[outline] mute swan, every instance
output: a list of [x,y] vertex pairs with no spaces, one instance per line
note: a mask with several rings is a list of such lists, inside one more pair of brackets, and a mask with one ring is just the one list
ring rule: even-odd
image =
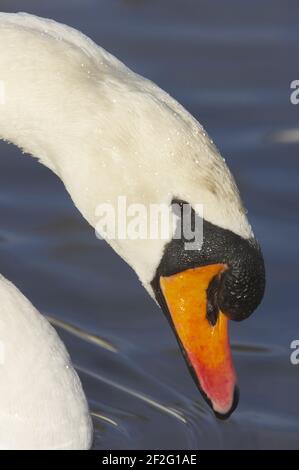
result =
[[69,356],[64,346],[55,331],[45,318],[40,314],[15,286],[0,275],[0,373],[1,377],[0,398],[0,449],[87,449],[91,446],[92,432],[92,426],[84,393],[79,379],[71,364]]
[[[237,405],[236,377],[231,358],[228,337],[228,319],[241,320],[249,316],[261,302],[265,286],[265,275],[263,258],[250,226],[232,175],[215,147],[199,123],[178,103],[153,83],[134,73],[114,57],[78,31],[50,20],[21,13],[17,14],[0,14],[0,78],[2,82],[3,94],[0,116],[0,138],[13,143],[27,153],[31,154],[60,177],[77,208],[93,227],[97,226],[97,205],[105,202],[116,207],[119,195],[125,196],[128,204],[141,203],[147,208],[152,204],[164,204],[171,215],[174,201],[178,201],[179,207],[186,205],[192,209],[193,222],[201,216],[196,211],[197,204],[203,204],[203,245],[201,250],[185,250],[184,237],[176,239],[170,230],[166,239],[132,239],[128,237],[106,240],[134,270],[148,292],[159,304],[169,320],[195,381],[204,397],[219,417],[228,417]],[[180,225],[180,210],[175,217]]]

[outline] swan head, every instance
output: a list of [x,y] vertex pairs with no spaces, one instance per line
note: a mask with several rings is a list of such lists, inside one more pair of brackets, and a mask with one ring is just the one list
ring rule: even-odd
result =
[[[14,143],[27,152],[37,157],[60,177],[76,206],[86,219],[134,270],[149,293],[155,297],[170,321],[191,371],[204,396],[218,416],[225,417],[232,412],[237,403],[236,378],[228,342],[228,320],[243,320],[251,314],[262,300],[265,284],[264,264],[261,252],[254,238],[235,183],[226,164],[202,127],[182,106],[151,82],[133,73],[117,60],[79,33],[65,26],[29,15],[14,15],[0,14],[1,24],[9,26],[1,29],[1,79],[6,85],[6,104],[1,107],[0,138]],[[171,202],[175,196],[192,208],[194,221],[198,219],[197,203],[204,205],[202,245],[200,249],[185,249],[185,237],[174,238],[170,232],[167,240],[140,238],[114,237],[98,226],[98,204],[114,209],[121,194],[129,204],[148,206],[163,204],[171,212]],[[29,100],[21,110],[25,97]]]
[[[157,300],[170,322],[192,375],[203,396],[218,417],[224,419],[230,416],[238,404],[238,392],[236,375],[232,360],[228,335],[228,320],[241,321],[250,316],[258,306],[263,298],[265,287],[265,271],[262,253],[254,238],[247,239],[233,232],[202,219],[202,243],[200,249],[186,250],[186,240],[184,236],[171,239],[165,246],[163,255],[151,284]],[[183,201],[172,201],[178,204],[181,212],[179,225],[183,223],[183,207],[189,204]],[[199,217],[191,207],[191,214],[193,226]]]

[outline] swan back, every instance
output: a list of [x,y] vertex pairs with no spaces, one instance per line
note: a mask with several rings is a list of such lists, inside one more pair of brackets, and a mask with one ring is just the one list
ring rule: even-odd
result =
[[87,449],[91,446],[92,432],[92,425],[85,396],[79,379],[71,363],[69,355],[54,329],[48,322],[21,293],[14,285],[1,276],[0,281],[0,449]]

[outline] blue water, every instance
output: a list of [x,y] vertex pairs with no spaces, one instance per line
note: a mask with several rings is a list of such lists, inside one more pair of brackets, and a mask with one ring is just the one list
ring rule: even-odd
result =
[[299,279],[298,220],[299,196],[298,171],[299,138],[282,138],[282,131],[298,128],[299,107],[290,104],[290,81],[299,79],[298,60],[299,30],[298,25],[299,3],[295,0],[252,0],[248,2],[237,0],[165,0],[161,1],[55,0],[40,2],[25,0],[1,1],[1,11],[25,11],[52,18],[80,29],[135,70],[153,80],[173,95],[202,122],[225,157],[237,180],[254,228],[263,248],[267,269],[267,290],[264,302],[255,315],[245,322],[231,325],[231,334],[242,397],[238,409],[227,423],[217,421],[200,396],[187,370],[165,318],[144,290],[129,267],[104,243],[96,239],[94,233],[74,207],[60,182],[55,176],[12,146],[0,142],[0,271],[18,286],[44,314],[52,318],[68,348],[82,380],[93,415],[95,430],[94,449],[229,449],[299,449],[299,367],[290,364],[290,341],[299,339],[298,284]]

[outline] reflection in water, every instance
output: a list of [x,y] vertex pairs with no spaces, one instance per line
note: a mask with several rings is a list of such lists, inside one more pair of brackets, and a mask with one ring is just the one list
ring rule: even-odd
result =
[[118,390],[146,403],[160,411],[160,412],[165,413],[186,424],[187,422],[185,418],[178,412],[171,408],[163,405],[157,401],[139,392],[126,387],[116,382],[110,380],[102,376],[96,374],[91,371],[85,369],[81,370],[79,366],[75,367],[79,371],[83,372],[98,381],[105,383],[113,388]]
[[288,12],[282,1],[246,2],[231,0],[222,3],[169,0],[163,2],[119,1],[68,0],[38,3],[32,0],[11,0],[2,4],[3,11],[25,10],[44,16],[50,16],[81,29],[140,73],[152,78],[176,97],[203,123],[225,156],[237,179],[257,235],[264,249],[268,275],[268,290],[264,303],[254,316],[242,324],[230,324],[241,391],[240,407],[228,422],[218,422],[204,403],[187,371],[172,334],[161,313],[139,284],[129,268],[104,244],[95,239],[93,231],[76,211],[57,178],[28,158],[21,158],[19,150],[0,142],[0,248],[1,272],[23,290],[39,309],[50,313],[50,319],[66,344],[83,382],[89,401],[96,430],[94,448],[114,449],[143,448],[199,449],[244,448],[299,448],[298,368],[290,364],[289,343],[299,335],[299,318],[297,310],[298,268],[298,210],[299,198],[298,175],[298,110],[289,102],[289,81],[298,78],[295,61],[299,31],[294,19],[299,4],[292,2],[292,13]]
[[273,142],[282,143],[299,143],[299,129],[297,128],[295,129],[287,129],[278,131],[272,135],[272,138]]
[[115,353],[119,352],[112,344],[105,340],[99,337],[86,332],[79,328],[72,325],[61,320],[55,319],[47,315],[45,316],[54,327],[58,328],[58,327],[70,333],[79,338],[92,343],[101,348],[107,349],[107,350]]

